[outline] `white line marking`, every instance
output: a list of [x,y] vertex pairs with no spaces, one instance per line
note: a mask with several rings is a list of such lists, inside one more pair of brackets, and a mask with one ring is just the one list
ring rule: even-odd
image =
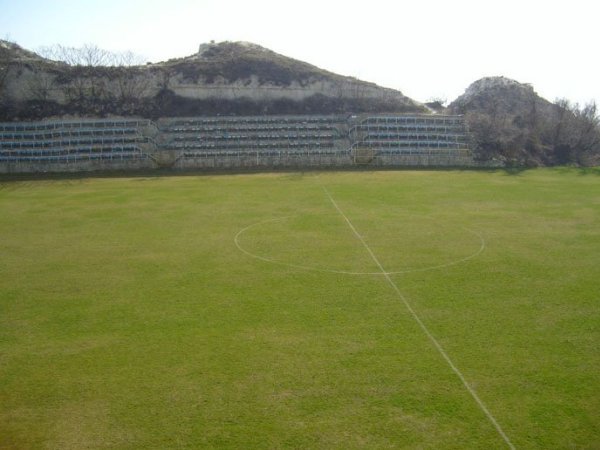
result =
[[515,448],[494,417],[474,390],[468,383],[462,373],[453,362],[440,344],[427,328],[398,287],[395,282],[391,279],[390,275],[384,268],[379,260],[348,218],[340,208],[331,195],[325,186],[321,185],[330,201],[346,222],[354,234],[363,245],[390,285],[397,294],[418,324],[423,331],[453,371],[459,378],[467,390],[490,421],[508,446],[510,448],[514,450]]
[[247,255],[256,259],[271,263],[298,269],[349,275],[364,275],[377,276],[421,272],[444,268],[456,265],[476,257],[484,251],[486,246],[485,240],[481,234],[477,232],[464,227],[461,228],[475,235],[480,239],[480,247],[476,252],[463,258],[446,263],[433,266],[397,271],[381,272],[365,272],[340,270],[331,268],[303,265],[291,263],[253,253],[245,249],[240,242],[240,237],[248,230],[266,223],[283,221],[297,216],[297,214],[264,220],[252,224],[240,230],[234,237],[234,243],[239,250]]
[[285,266],[305,270],[317,271],[321,272],[351,275],[382,275],[382,272],[355,272],[309,266],[290,263],[267,257],[255,254],[247,250],[240,244],[239,239],[242,234],[253,227],[258,226],[265,223],[281,221],[296,216],[294,215],[264,220],[250,225],[240,230],[234,238],[234,243],[239,250],[247,255],[256,259],[271,263]]

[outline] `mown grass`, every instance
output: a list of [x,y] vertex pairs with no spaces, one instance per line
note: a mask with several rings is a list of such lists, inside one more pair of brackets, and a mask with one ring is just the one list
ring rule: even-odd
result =
[[[388,271],[414,270],[392,278],[518,448],[600,448],[600,303],[600,179],[597,171],[546,169],[513,173],[441,171],[335,173],[18,181],[0,182],[0,448],[429,448],[434,449],[507,448],[502,439],[382,277],[339,274],[287,265],[365,272],[379,270],[322,191],[324,184]],[[237,249],[233,237],[246,226],[273,218],[286,218],[250,228],[239,237],[243,248],[283,263],[275,264],[251,258]],[[472,260],[432,270],[423,269],[460,259],[480,248],[479,234],[485,241],[485,250]]]

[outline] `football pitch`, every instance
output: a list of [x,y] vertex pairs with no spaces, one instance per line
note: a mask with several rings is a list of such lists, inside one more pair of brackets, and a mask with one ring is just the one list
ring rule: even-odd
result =
[[600,170],[559,168],[518,171],[421,171],[331,172],[21,180],[0,179],[0,449],[42,448],[55,449],[105,448],[346,449],[388,448],[451,449],[543,449],[600,448]]

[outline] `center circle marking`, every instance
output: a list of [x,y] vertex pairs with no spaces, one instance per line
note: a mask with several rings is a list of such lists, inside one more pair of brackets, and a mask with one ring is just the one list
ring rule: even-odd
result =
[[[248,250],[242,243],[242,236],[252,230],[271,223],[281,222],[302,216],[304,214],[294,214],[258,221],[243,228],[234,236],[234,242],[239,251],[251,257],[266,262],[274,264],[298,269],[322,272],[351,275],[376,275],[380,276],[428,271],[439,269],[456,265],[474,258],[481,254],[484,250],[486,245],[484,238],[480,233],[465,227],[460,226],[458,227],[477,238],[479,242],[479,246],[477,250],[461,258],[457,258],[443,263],[415,268],[410,268],[402,270],[385,271],[376,271],[372,272],[364,271],[343,270],[335,268],[322,267],[317,265],[298,264],[291,262],[280,260],[269,255],[262,254]],[[331,216],[337,215],[335,212],[328,214],[320,214]]]

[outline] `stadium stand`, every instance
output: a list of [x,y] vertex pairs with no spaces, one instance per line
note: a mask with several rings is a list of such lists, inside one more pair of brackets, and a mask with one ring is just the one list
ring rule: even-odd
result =
[[355,155],[368,152],[373,156],[413,155],[470,157],[467,132],[461,116],[432,115],[382,115],[363,118],[350,128],[349,133]]
[[124,162],[145,160],[149,157],[143,150],[144,146],[151,145],[151,138],[143,134],[150,125],[148,120],[136,120],[122,119],[116,120],[94,119],[88,120],[0,123],[0,164],[11,170],[3,171],[60,171],[85,170],[85,166],[109,169],[113,166],[122,167]]
[[167,167],[179,169],[326,166],[348,166],[356,164],[389,165],[473,165],[468,143],[468,135],[461,116],[425,115],[394,115],[351,116],[331,115],[194,117],[186,118],[163,118],[155,122],[139,119],[99,119],[59,120],[23,123],[0,123],[0,173],[141,169]]
[[314,157],[320,155],[334,156],[345,152],[347,155],[346,134],[342,129],[346,118],[335,116],[251,116],[243,117],[195,118],[163,120],[158,122],[163,138],[162,146],[166,149],[181,151],[180,159],[233,158],[251,158],[255,161],[267,158],[270,164],[278,164],[274,159],[283,161],[291,158]]

